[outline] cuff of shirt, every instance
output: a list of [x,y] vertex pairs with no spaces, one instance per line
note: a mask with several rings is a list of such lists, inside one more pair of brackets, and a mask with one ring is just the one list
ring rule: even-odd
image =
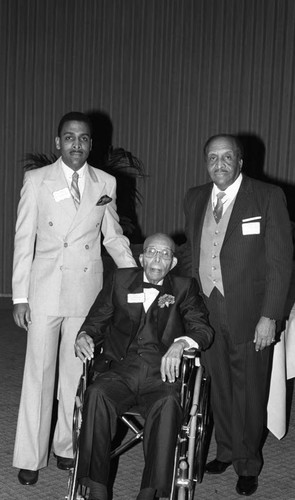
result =
[[188,349],[193,348],[199,349],[199,347],[198,343],[194,341],[194,340],[187,336],[183,336],[175,339],[174,342],[178,341],[179,340],[184,340],[190,345],[186,348]]
[[28,302],[27,298],[16,298],[18,299],[13,299],[13,304],[28,303]]

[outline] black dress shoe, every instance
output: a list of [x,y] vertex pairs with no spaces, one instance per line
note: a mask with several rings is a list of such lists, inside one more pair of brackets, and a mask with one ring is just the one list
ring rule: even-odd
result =
[[239,495],[249,496],[253,494],[257,489],[258,485],[258,477],[256,476],[239,476],[239,478],[236,486],[236,490]]
[[55,454],[54,455],[54,456],[57,460],[57,467],[62,470],[69,470],[74,467],[74,459],[59,456]]
[[210,474],[220,474],[224,472],[231,464],[231,462],[224,462],[217,460],[219,459],[214,459],[214,460],[206,464],[205,471],[206,472]]
[[38,470],[36,471],[25,469],[20,469],[18,476],[19,482],[23,485],[31,485],[35,484],[38,480],[38,476],[39,472]]

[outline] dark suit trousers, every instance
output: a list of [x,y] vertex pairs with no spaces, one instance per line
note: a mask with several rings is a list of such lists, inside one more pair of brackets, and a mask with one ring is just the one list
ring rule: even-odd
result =
[[82,483],[87,484],[87,478],[107,486],[109,471],[111,444],[116,432],[117,416],[123,413],[135,405],[139,406],[141,414],[145,418],[144,437],[144,445],[145,465],[142,477],[141,489],[153,488],[158,496],[169,496],[172,478],[174,453],[178,431],[180,427],[182,413],[179,401],[180,382],[172,384],[161,380],[159,366],[153,367],[146,363],[136,354],[131,354],[122,362],[112,362],[110,370],[98,376],[93,383],[87,388],[83,413],[83,421],[80,438],[80,455],[78,475]]
[[215,337],[212,346],[202,354],[205,365],[211,376],[211,398],[217,446],[217,459],[226,462],[232,462],[238,475],[258,475],[262,466],[261,445],[264,426],[266,419],[266,412],[269,389],[271,348],[267,348],[256,353],[253,341],[235,345],[233,341],[235,332],[230,332],[228,324],[225,299],[216,288],[205,301],[209,312],[209,320],[215,331]]

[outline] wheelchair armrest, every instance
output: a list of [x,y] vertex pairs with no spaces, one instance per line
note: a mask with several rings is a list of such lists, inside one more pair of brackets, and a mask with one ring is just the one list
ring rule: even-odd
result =
[[190,349],[185,349],[183,353],[183,357],[188,359],[197,358],[195,357],[200,357],[200,351],[196,348],[188,348]]

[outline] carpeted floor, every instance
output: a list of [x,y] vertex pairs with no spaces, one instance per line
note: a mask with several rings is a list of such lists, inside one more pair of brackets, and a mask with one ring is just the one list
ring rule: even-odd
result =
[[[15,430],[20,393],[26,341],[26,333],[15,326],[12,320],[11,311],[8,307],[8,302],[2,301],[2,309],[0,306],[0,350],[1,354],[0,373],[0,391],[1,395],[0,420],[0,500],[64,500],[67,489],[67,473],[56,468],[56,461],[51,455],[47,469],[40,471],[39,482],[33,486],[21,486],[17,479],[17,470],[11,467]],[[295,500],[295,475],[294,471],[295,457],[295,411],[293,393],[294,380],[288,381],[288,433],[280,442],[269,433],[264,448],[264,467],[259,478],[259,488],[253,496],[256,500]],[[141,471],[143,463],[142,445],[139,444],[120,458],[119,467],[114,486],[114,500],[135,500],[139,488]],[[205,475],[203,482],[196,486],[195,500],[232,500],[242,498],[235,493],[236,477],[234,470],[231,466],[225,473],[219,476],[211,476]],[[209,451],[209,459],[215,458],[215,443],[213,437]]]

